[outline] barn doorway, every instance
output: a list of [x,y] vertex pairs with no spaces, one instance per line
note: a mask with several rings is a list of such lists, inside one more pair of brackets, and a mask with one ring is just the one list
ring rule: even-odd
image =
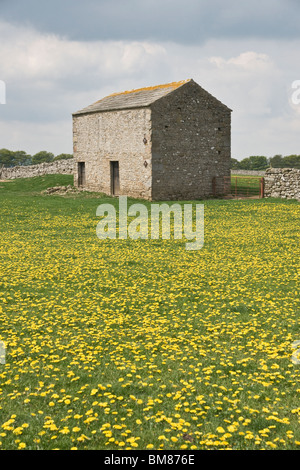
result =
[[78,162],[78,186],[82,187],[85,186],[86,178],[85,166],[85,162]]
[[117,196],[118,196],[120,191],[119,176],[119,162],[117,161],[112,161],[110,162],[111,170],[111,191],[112,195]]

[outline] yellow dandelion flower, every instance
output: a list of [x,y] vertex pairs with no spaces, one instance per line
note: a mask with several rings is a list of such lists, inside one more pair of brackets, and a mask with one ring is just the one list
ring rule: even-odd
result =
[[218,428],[217,426],[217,432],[221,433],[225,433],[225,431],[223,427],[219,426]]

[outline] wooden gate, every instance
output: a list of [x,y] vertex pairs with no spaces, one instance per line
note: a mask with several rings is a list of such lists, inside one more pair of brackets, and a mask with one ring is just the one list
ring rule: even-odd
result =
[[212,181],[212,193],[214,197],[220,197],[229,199],[234,198],[240,199],[241,198],[264,198],[264,178],[262,177],[245,176],[239,175],[241,176],[218,177],[214,177]]

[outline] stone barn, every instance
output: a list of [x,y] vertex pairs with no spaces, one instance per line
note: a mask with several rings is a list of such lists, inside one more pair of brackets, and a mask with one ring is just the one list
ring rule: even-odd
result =
[[114,196],[123,195],[150,200],[184,200],[199,199],[211,196],[214,177],[230,177],[231,137],[231,110],[191,79],[183,81],[171,83],[112,94],[73,114],[73,139],[75,166],[74,184],[80,187]]

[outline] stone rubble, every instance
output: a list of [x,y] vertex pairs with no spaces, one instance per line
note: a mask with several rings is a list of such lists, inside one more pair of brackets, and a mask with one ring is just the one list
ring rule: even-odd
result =
[[52,194],[59,195],[70,193],[78,193],[82,191],[82,189],[80,188],[76,188],[70,185],[66,185],[68,186],[57,186],[48,188],[42,192],[43,194],[50,195]]

